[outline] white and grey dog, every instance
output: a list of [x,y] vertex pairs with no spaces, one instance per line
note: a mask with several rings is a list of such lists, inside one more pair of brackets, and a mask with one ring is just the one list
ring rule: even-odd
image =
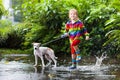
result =
[[[57,60],[56,62],[57,57],[55,57],[54,51],[50,48],[46,47],[42,47],[41,48],[40,43],[32,43],[33,45],[34,51],[35,61],[35,65],[33,66],[37,66],[38,62],[38,58],[39,56],[42,62],[42,66],[45,67],[49,66],[53,60],[54,64],[54,67],[58,66],[57,65]],[[49,63],[45,65],[44,60],[44,55],[45,57],[49,62]]]

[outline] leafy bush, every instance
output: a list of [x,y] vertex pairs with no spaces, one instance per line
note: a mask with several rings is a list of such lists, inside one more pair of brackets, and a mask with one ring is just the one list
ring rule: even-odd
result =
[[109,53],[114,54],[119,54],[120,50],[120,33],[119,35],[120,31],[120,14],[119,9],[120,11],[120,5],[119,7],[120,3],[119,0],[115,0],[117,1],[113,1],[113,3],[109,6],[112,8],[114,8],[114,14],[111,14],[109,19],[107,20],[106,21],[105,26],[106,26],[105,30],[107,31],[106,36],[108,40],[102,45],[107,46],[108,46],[109,50]]
[[[46,35],[43,37],[38,38],[38,36],[34,36],[34,40],[36,38],[35,42],[36,41],[40,42],[44,42],[43,43],[53,39],[55,39],[51,37],[58,36],[63,32],[64,26],[65,23],[68,19],[68,10],[72,8],[76,8],[78,11],[80,19],[84,22],[86,27],[88,28],[88,32],[90,32],[90,37],[92,37],[91,41],[90,41],[86,43],[85,45],[86,41],[83,40],[81,44],[80,45],[81,52],[84,54],[88,53],[88,54],[92,53],[96,53],[98,50],[102,49],[103,46],[102,45],[105,41],[106,38],[104,38],[105,33],[106,33],[104,29],[105,27],[104,22],[109,19],[110,13],[111,15],[114,11],[114,9],[109,7],[109,3],[107,1],[95,0],[86,1],[80,0],[74,0],[76,1],[71,0],[67,1],[63,0],[56,1],[58,0],[46,0],[46,2],[43,0],[39,3],[40,2],[33,2],[32,0],[28,2],[27,2],[22,5],[23,9],[23,12],[25,19],[26,20],[36,24],[41,25],[44,27],[43,30],[41,28],[40,32],[43,31],[41,34],[41,36]],[[63,45],[63,47],[57,47],[57,45],[59,44],[50,45],[53,47],[57,49],[57,48],[61,48],[61,50],[67,51],[64,49],[68,49],[69,45],[69,43],[66,42],[68,41],[64,41],[62,40],[61,42],[57,41],[61,44],[64,44],[65,42],[68,44]],[[26,35],[29,35],[35,33],[33,32],[35,31],[31,31],[31,32]],[[45,28],[47,32],[47,35],[44,31]],[[36,32],[39,33],[39,32],[40,31]],[[42,38],[43,40],[43,41],[41,40]],[[55,43],[57,43],[56,41]],[[54,47],[55,45],[56,47]],[[68,51],[69,53],[69,50]]]
[[1,39],[0,40],[0,45],[1,47],[12,48],[21,48],[22,44],[23,43],[25,38],[24,35],[25,35],[27,31],[26,24],[21,23],[23,24],[22,25],[20,24],[12,25],[12,23],[10,21],[6,20],[1,20],[0,23],[1,23],[0,28],[0,35]]
[[4,12],[4,8],[2,4],[0,2],[0,19],[1,17]]
[[[11,27],[10,30],[12,31],[7,30],[7,28],[6,27],[6,32],[4,35],[6,35],[6,38],[0,38],[1,39],[0,41],[9,41],[9,39],[12,43],[11,44],[14,42],[15,44],[20,45],[19,47],[23,49],[30,48],[31,48],[31,43],[34,42],[39,42],[43,44],[50,41],[55,39],[59,37],[64,31],[64,26],[67,20],[69,20],[68,17],[68,10],[72,8],[76,8],[78,10],[79,16],[81,20],[85,25],[90,33],[91,40],[87,41],[82,40],[79,47],[81,49],[81,53],[86,55],[93,54],[93,55],[100,51],[104,50],[104,51],[108,50],[109,54],[114,53],[119,51],[119,26],[120,19],[119,14],[120,9],[119,4],[119,0],[112,1],[110,0],[45,0],[40,0],[36,1],[30,0],[26,0],[22,1],[25,2],[22,6],[21,11],[23,12],[24,22]],[[62,39],[52,43],[45,45],[51,47],[57,52],[63,51],[69,53],[70,51],[69,47],[69,43],[68,39]],[[2,36],[3,34],[4,33],[0,33],[0,36]],[[105,35],[107,32],[107,37],[105,37]],[[12,39],[9,37],[13,36],[13,38]],[[20,42],[16,40],[20,39]],[[8,31],[9,33],[9,35],[8,36]],[[16,37],[17,39],[14,38]]]
[[36,23],[40,25],[42,25],[48,28],[49,29],[57,31],[55,32],[60,32],[61,26],[62,26],[62,22],[63,22],[65,21],[67,17],[66,15],[67,11],[65,7],[66,7],[68,6],[64,5],[64,0],[57,1],[55,0],[47,0],[49,1],[38,3],[30,1],[25,3],[26,4],[21,5],[23,6],[23,14],[26,20],[32,22],[32,23]]
[[1,20],[0,23],[0,45],[3,46],[5,45],[6,41],[6,40],[8,37],[8,35],[11,31],[11,26],[12,26],[10,21],[6,20]]

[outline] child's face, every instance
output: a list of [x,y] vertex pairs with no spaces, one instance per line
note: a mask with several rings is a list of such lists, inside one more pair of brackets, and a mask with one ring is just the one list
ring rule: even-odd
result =
[[78,17],[77,12],[73,11],[70,11],[69,13],[69,17],[71,20],[75,20],[79,18]]

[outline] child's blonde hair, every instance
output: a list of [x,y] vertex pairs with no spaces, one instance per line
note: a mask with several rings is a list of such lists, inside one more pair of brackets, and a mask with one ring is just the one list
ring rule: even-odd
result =
[[[77,16],[77,19],[79,19],[78,15],[78,11],[77,10],[73,8],[74,9],[70,9],[69,11],[69,15],[70,15],[70,12],[75,12]],[[71,17],[69,17],[69,18],[70,18]]]
[[78,11],[77,10],[73,8],[74,9],[70,9],[69,12],[70,13],[71,12],[75,12],[76,14],[77,15],[78,15]]

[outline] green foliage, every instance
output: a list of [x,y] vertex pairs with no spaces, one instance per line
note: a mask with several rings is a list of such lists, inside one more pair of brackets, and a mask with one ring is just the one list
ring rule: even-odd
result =
[[7,9],[6,11],[2,3],[3,0],[0,0],[0,20],[2,16],[3,15],[7,15],[8,11],[7,13]]
[[[16,25],[13,27],[13,26],[7,30],[7,28],[3,30],[1,27],[1,32],[5,32],[6,38],[4,38],[4,41],[10,40],[11,42],[14,38],[15,41],[13,42],[18,45],[19,45],[19,48],[26,49],[26,48],[30,48],[32,47],[31,44],[33,42],[38,42],[42,43],[42,44],[55,39],[59,37],[64,31],[64,26],[68,19],[68,10],[72,8],[76,8],[78,11],[80,20],[83,22],[90,33],[90,36],[92,39],[88,41],[86,41],[83,39],[82,39],[79,47],[81,51],[82,54],[86,55],[93,54],[93,55],[100,51],[104,50],[105,47],[107,52],[108,49],[108,53],[111,54],[118,53],[119,51],[120,39],[119,35],[120,25],[120,1],[118,0],[110,1],[112,0],[27,0],[21,1],[22,0],[17,0],[14,2],[20,1],[21,3],[19,4],[22,4],[22,7],[18,5],[14,8],[17,10],[21,9],[19,10],[22,12],[24,20],[23,23],[20,23]],[[68,39],[62,39],[55,42],[51,43],[45,46],[48,46],[52,48],[57,52],[63,51],[68,53],[70,52],[69,43]],[[7,23],[6,22],[4,26],[7,27]],[[4,33],[0,33],[0,36],[4,35],[3,34]],[[13,39],[10,39],[11,36],[14,36]],[[21,41],[17,41],[18,38]],[[20,43],[18,44],[17,44],[18,42]],[[1,24],[0,25],[3,27]],[[9,35],[8,34],[9,31]]]
[[118,50],[120,48],[119,44],[120,46],[120,33],[119,35],[120,31],[120,30],[112,30],[110,31],[105,35],[108,36],[109,39],[104,45],[108,44],[112,42],[113,45],[118,46]]
[[23,3],[22,7],[25,9],[23,9],[23,13],[25,17],[26,20],[31,22],[34,23],[40,24],[45,26],[49,29],[55,30],[54,29],[57,31],[60,31],[62,24],[63,20],[64,22],[66,18],[66,14],[67,12],[65,7],[67,6],[63,4],[64,2],[64,0],[57,1],[55,0],[47,0],[46,2],[38,3],[30,1],[25,3],[24,5]]
[[4,12],[4,8],[1,1],[0,2],[0,19],[1,17]]
[[[42,26],[36,25],[38,24],[27,22],[23,22],[25,23],[20,23],[14,26],[14,29],[18,32],[16,34],[20,36],[22,41],[21,40],[20,47],[21,48],[23,49],[30,48],[32,43],[35,42],[39,42],[39,41],[41,37],[42,36],[43,36],[45,35],[40,33],[44,31],[45,34],[45,31]],[[38,37],[39,35],[40,37]]]
[[119,13],[120,9],[120,5],[119,7],[120,3],[119,0],[115,0],[117,1],[113,1],[113,2],[110,6],[110,7],[115,9],[114,12],[114,14],[110,15],[109,21],[108,19],[105,24],[106,26],[105,30],[107,31],[106,36],[108,39],[103,45],[104,46],[109,45],[107,46],[111,46],[109,50],[112,51],[114,52],[112,53],[119,53],[120,49],[120,33],[119,35],[120,31],[120,11]]
[[3,54],[34,54],[32,52],[34,51],[31,49],[22,50],[18,49],[14,50],[16,49],[8,49],[2,48],[1,50],[0,48],[0,53]]
[[1,37],[0,41],[0,45],[1,47],[12,48],[20,48],[21,44],[22,43],[24,39],[23,35],[25,32],[23,27],[19,27],[15,25],[14,27],[11,23],[11,22],[5,20],[1,20],[0,23],[1,23],[0,28],[0,37]]
[[1,20],[0,23],[0,44],[3,45],[5,44],[5,41],[8,37],[8,35],[11,31],[11,22],[7,20]]

